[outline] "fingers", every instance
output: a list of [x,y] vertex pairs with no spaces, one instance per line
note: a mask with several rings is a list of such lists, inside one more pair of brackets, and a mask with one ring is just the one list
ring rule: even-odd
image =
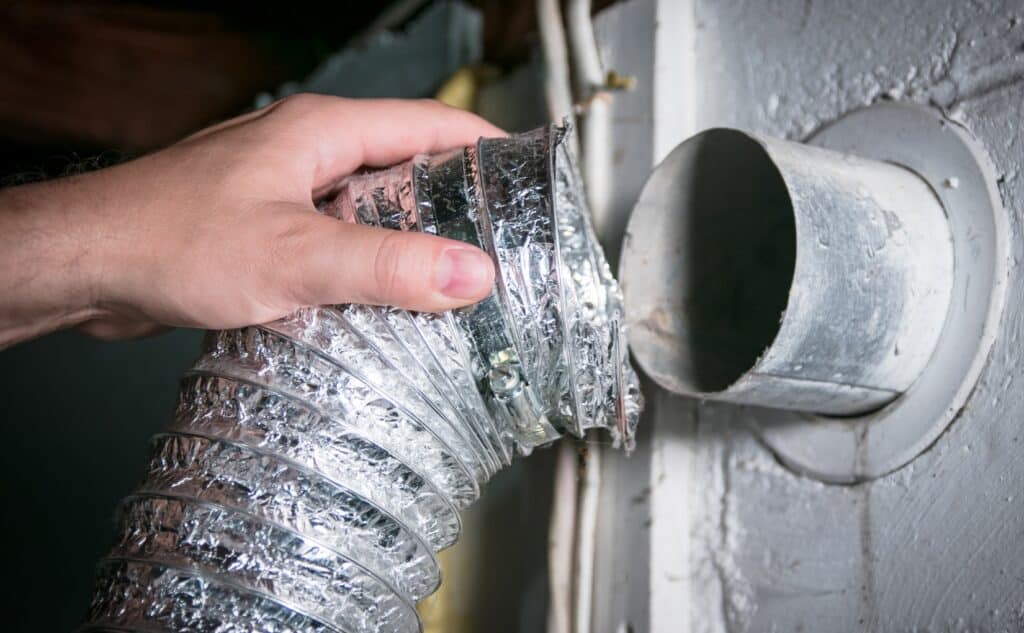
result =
[[317,149],[317,166],[313,184],[314,189],[322,187],[363,166],[385,166],[397,163],[422,153],[433,153],[475,144],[480,137],[506,137],[504,131],[474,114],[430,100],[403,100],[391,99],[355,100],[306,94],[282,101],[277,111],[283,120],[295,117],[313,138]]
[[494,279],[494,269],[490,258],[483,251],[464,243],[433,236],[344,223],[324,216],[304,213],[296,217],[285,235],[280,235],[272,252],[276,254],[270,272],[298,305],[320,305],[352,302],[394,306],[419,311],[437,312],[479,301],[491,291]]

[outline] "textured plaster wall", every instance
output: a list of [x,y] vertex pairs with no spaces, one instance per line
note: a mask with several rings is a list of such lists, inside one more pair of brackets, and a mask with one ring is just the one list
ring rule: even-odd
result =
[[1021,217],[1024,210],[1024,180],[1018,176],[1024,157],[1024,2],[887,2],[790,0],[772,3],[708,0],[696,5],[697,127],[726,125],[799,140],[847,111],[885,98],[936,104],[973,132],[995,162],[1013,236],[1011,279],[1002,329],[977,389],[958,419],[930,450],[901,471],[877,481],[852,487],[828,486],[796,476],[780,466],[748,431],[744,413],[725,407],[697,406],[698,477],[711,484],[696,522],[704,536],[694,564],[708,563],[717,573],[718,623],[728,630],[829,631],[860,630],[911,631],[1015,631],[1024,629],[1024,357],[1019,338],[1024,327],[1024,288],[1016,264],[1022,255]]
[[[612,583],[631,579],[650,588],[649,604],[629,602],[597,624],[642,623],[638,631],[1024,631],[1024,390],[1024,287],[1018,263],[1023,255],[1024,174],[1024,1],[755,0],[633,1],[613,7],[599,23],[607,64],[643,59],[629,48],[654,48],[655,64],[665,65],[654,39],[621,16],[646,14],[648,34],[658,31],[657,7],[692,10],[692,31],[677,33],[696,70],[694,86],[683,86],[696,112],[696,127],[729,126],[799,140],[848,111],[886,98],[934,104],[972,131],[995,163],[1012,233],[1009,291],[1001,329],[979,384],[958,418],[925,454],[890,476],[858,486],[829,486],[797,475],[781,466],[751,432],[751,413],[730,406],[702,404],[652,391],[649,450],[631,470],[647,479],[616,483],[616,488],[639,490],[629,501],[605,502],[605,543],[618,539],[648,553],[642,561],[605,561]],[[650,123],[634,131],[638,117],[623,118],[615,150],[639,166],[648,159],[629,152],[667,128],[642,101],[664,89],[665,76],[619,100],[623,113],[639,104]],[[623,509],[646,517],[643,536],[624,532]],[[632,178],[623,182],[619,195],[627,200],[639,185]],[[651,77],[643,65],[615,70]]]

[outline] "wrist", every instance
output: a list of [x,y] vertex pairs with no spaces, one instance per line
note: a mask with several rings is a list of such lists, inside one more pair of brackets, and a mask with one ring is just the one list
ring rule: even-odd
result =
[[89,206],[93,204],[86,177],[76,177],[0,190],[0,267],[5,271],[0,284],[0,347],[8,345],[61,328],[74,326],[102,314],[97,299],[103,267],[97,251],[96,215]]

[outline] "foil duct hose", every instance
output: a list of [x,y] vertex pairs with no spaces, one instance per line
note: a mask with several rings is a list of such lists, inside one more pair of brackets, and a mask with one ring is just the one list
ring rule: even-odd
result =
[[272,324],[208,334],[200,357],[183,380],[177,409],[167,430],[153,439],[151,459],[141,485],[118,508],[116,543],[101,564],[85,631],[405,632],[422,630],[414,604],[437,589],[441,579],[436,553],[458,540],[461,510],[478,498],[482,484],[514,458],[567,433],[580,437],[589,428],[608,428],[615,443],[630,449],[643,400],[627,356],[621,294],[593,234],[564,129],[554,126],[502,139],[482,139],[476,147],[416,159],[392,168],[348,177],[318,207],[343,221],[437,234],[477,244],[494,257],[498,274],[494,291],[477,305],[437,315],[361,305],[308,308]]

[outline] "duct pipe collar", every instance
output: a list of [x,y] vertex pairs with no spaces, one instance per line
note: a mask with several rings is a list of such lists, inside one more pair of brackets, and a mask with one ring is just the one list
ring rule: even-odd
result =
[[675,393],[762,408],[752,414],[769,446],[789,465],[824,480],[847,482],[878,476],[904,465],[934,441],[964,403],[979,374],[999,317],[1006,276],[1007,230],[991,168],[966,131],[928,109],[887,102],[855,112],[824,129],[806,145],[719,128],[701,133],[677,147],[652,174],[636,205],[627,230],[620,275],[627,305],[633,352],[642,368],[659,384]]

